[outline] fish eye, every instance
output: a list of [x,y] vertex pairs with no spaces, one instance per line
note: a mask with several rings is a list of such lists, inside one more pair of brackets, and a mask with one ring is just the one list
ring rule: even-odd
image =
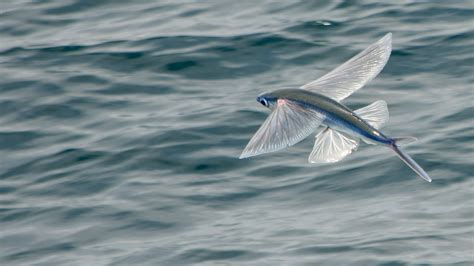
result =
[[268,102],[265,100],[267,99],[261,98],[260,101],[261,104],[267,107],[268,107]]

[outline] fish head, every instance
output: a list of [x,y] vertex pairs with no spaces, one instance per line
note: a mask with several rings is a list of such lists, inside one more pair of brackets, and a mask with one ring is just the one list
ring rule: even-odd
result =
[[271,93],[264,93],[262,94],[261,94],[256,98],[257,102],[268,108],[273,110],[277,105],[278,99],[278,97],[277,97]]

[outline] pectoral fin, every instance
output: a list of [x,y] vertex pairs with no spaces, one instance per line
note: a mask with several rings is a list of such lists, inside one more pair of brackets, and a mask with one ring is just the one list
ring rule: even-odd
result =
[[392,34],[388,33],[384,37],[332,71],[322,77],[303,86],[300,88],[320,93],[338,101],[341,101],[362,87],[371,80],[376,77],[386,64],[391,53],[392,45]]
[[336,162],[341,160],[351,153],[356,150],[359,144],[359,140],[355,139],[335,130],[328,127],[319,133],[317,134],[315,143],[312,151],[308,159],[309,163],[329,163]]
[[292,101],[286,100],[278,100],[278,105],[261,126],[246,146],[240,157],[241,159],[265,153],[273,152],[293,145],[305,138],[316,130],[324,118],[321,114]]

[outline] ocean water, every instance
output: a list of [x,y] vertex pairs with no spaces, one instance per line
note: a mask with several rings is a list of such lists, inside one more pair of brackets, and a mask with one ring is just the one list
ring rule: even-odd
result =
[[[470,1],[180,1],[5,0],[0,5],[0,265],[474,265],[474,255],[474,2]],[[350,108],[359,108],[381,98],[389,102],[390,120],[383,130],[390,136],[417,136],[419,141],[405,148],[433,178],[432,184],[422,180],[386,148],[362,144],[358,151],[339,163],[314,166],[306,162],[313,145],[313,137],[280,152],[239,160],[240,153],[269,112],[254,100],[263,91],[302,85],[323,75],[388,33],[393,32],[393,52],[388,64],[378,77],[345,101]]]

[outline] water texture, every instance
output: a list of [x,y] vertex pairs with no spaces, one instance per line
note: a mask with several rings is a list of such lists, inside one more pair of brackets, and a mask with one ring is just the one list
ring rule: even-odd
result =
[[[474,185],[473,172],[474,150],[474,1],[177,1],[5,0],[0,5],[0,265],[474,265]],[[405,148],[433,178],[433,183],[423,181],[386,148],[363,144],[353,155],[338,163],[329,165],[313,165],[306,163],[313,144],[313,136],[286,150],[243,160],[236,159],[269,112],[254,100],[260,92],[303,84],[321,76],[380,38],[388,32],[393,32],[393,53],[383,72],[367,86],[344,101],[350,108],[359,108],[380,99],[388,101],[391,119],[383,131],[392,136],[416,136],[420,141]]]

